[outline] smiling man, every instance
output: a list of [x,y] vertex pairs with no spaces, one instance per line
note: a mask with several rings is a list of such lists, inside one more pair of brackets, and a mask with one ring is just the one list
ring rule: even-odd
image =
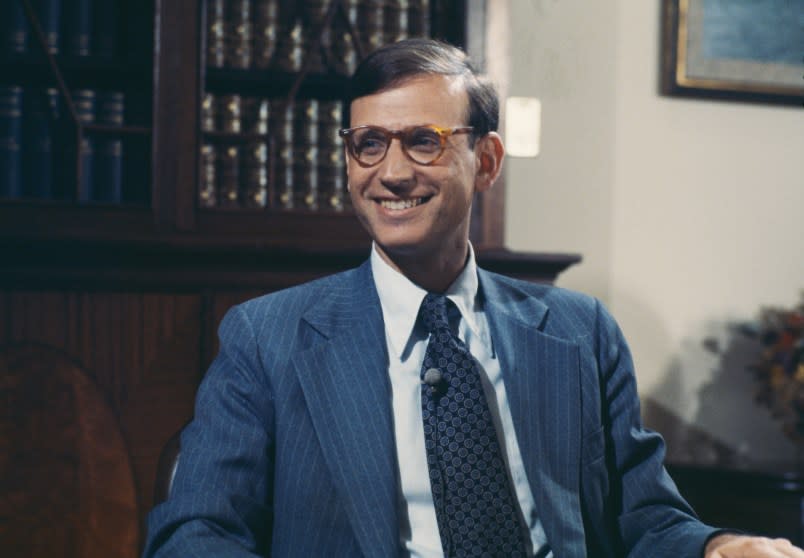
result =
[[[385,263],[425,289],[443,293],[464,266],[467,254],[470,211],[474,193],[489,190],[498,174],[503,155],[502,142],[484,118],[483,110],[494,110],[484,106],[477,107],[476,126],[468,125],[473,119],[467,116],[469,104],[466,77],[433,73],[411,75],[391,89],[359,95],[351,104],[351,128],[341,131],[348,147],[347,164],[351,196],[356,214],[374,240],[377,251]],[[357,91],[363,83],[359,72],[355,80]]]
[[491,188],[501,168],[505,149],[497,132],[498,102],[494,89],[477,75],[462,51],[439,42],[419,39],[400,42],[377,50],[361,64],[351,82],[351,126],[341,131],[347,154],[350,195],[356,215],[374,240],[371,258],[360,268],[246,302],[229,311],[220,326],[221,350],[199,388],[195,417],[182,434],[182,452],[170,498],[150,513],[145,556],[327,556],[674,557],[804,557],[790,542],[731,534],[700,523],[664,471],[662,438],[642,427],[631,356],[617,325],[598,301],[584,295],[498,276],[478,268],[468,237],[473,195]]

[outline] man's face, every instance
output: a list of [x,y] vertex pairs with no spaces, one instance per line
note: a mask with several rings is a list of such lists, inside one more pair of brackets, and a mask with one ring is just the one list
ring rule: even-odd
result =
[[[376,243],[383,258],[396,267],[400,259],[419,258],[442,260],[446,257],[466,257],[471,204],[480,163],[475,149],[469,147],[470,135],[465,133],[448,136],[444,154],[430,166],[413,162],[403,152],[399,140],[393,140],[384,159],[377,165],[367,168],[361,166],[347,154],[347,167],[352,203],[358,217]],[[370,125],[397,130],[419,125],[433,125],[445,128],[466,126],[468,98],[460,79],[437,75],[423,75],[411,78],[390,89],[353,100],[351,107],[351,126]]]

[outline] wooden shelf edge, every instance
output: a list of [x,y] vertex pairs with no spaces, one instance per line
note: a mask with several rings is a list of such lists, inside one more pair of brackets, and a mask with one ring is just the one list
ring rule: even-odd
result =
[[476,257],[479,265],[484,268],[501,274],[538,282],[554,282],[558,275],[573,265],[579,264],[582,260],[581,254],[567,253],[543,253],[517,252],[502,248],[491,248],[477,247],[476,252]]
[[[158,242],[152,239],[104,240],[55,240],[47,238],[20,240],[0,237],[0,249],[5,254],[0,274],[0,285],[17,289],[71,288],[101,290],[140,288],[171,291],[210,288],[279,288],[358,266],[369,256],[370,243],[368,239],[345,246],[309,245],[290,248],[286,247],[234,244],[219,240],[218,244],[198,244],[195,240],[184,243],[179,236],[167,241],[163,236]],[[582,259],[577,254],[526,254],[500,250],[477,250],[479,264],[489,270],[534,281],[551,282],[564,270]]]

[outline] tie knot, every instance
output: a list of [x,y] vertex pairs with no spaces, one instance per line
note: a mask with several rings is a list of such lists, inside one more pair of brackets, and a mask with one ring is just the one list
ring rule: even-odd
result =
[[445,295],[428,293],[423,300],[420,310],[420,318],[427,331],[431,333],[436,331],[445,329],[449,330],[449,324],[447,314],[447,305],[449,301]]

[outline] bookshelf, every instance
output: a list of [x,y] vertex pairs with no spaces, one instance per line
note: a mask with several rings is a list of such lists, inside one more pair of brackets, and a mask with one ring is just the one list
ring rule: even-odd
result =
[[153,34],[150,24],[153,14],[151,5],[115,2],[103,3],[84,0],[13,0],[3,4],[3,49],[0,55],[0,99],[3,141],[0,154],[5,160],[0,176],[0,202],[10,207],[9,211],[25,211],[24,206],[37,204],[147,206],[150,198],[150,183],[147,170],[150,164],[150,102],[152,87],[150,56]]
[[[67,237],[78,247],[112,239],[124,250],[143,243],[180,249],[187,245],[303,249],[307,252],[364,249],[369,241],[351,214],[344,186],[342,153],[333,136],[347,115],[341,101],[348,71],[372,44],[407,35],[429,34],[466,47],[478,42],[467,37],[466,29],[481,27],[486,3],[478,0],[340,0],[298,3],[281,0],[155,0],[148,2],[71,0],[15,0],[5,7],[9,22],[23,18],[27,45],[18,53],[6,44],[0,59],[0,92],[16,87],[53,96],[59,114],[43,119],[52,125],[53,172],[45,194],[29,194],[33,186],[0,189],[0,242],[44,242]],[[115,32],[98,39],[97,18],[83,24],[88,30],[90,50],[80,55],[67,51],[63,30],[58,53],[47,47],[51,29],[65,29],[40,12],[45,4],[52,6],[73,2],[96,15],[99,4],[105,6]],[[497,249],[502,245],[502,188],[497,188],[476,202],[472,236],[475,247]],[[244,10],[251,24],[248,61],[239,63],[231,51],[237,12]],[[396,23],[376,24],[378,31],[362,39],[360,26],[371,22],[379,5]],[[237,128],[225,114],[226,107],[236,105],[240,114]],[[316,112],[317,126],[304,125],[299,114]],[[301,39],[294,52],[286,39],[301,29]],[[104,154],[123,151],[118,160],[103,166]],[[263,108],[265,121],[247,116]],[[103,109],[123,105],[122,114]],[[211,19],[223,11],[223,25]],[[94,160],[82,155],[88,144]],[[298,165],[312,160],[331,164]],[[118,177],[115,185],[101,176]],[[222,38],[213,34],[223,26]]]
[[[54,104],[55,116],[40,116],[41,134],[52,133],[49,154],[58,163],[28,167],[49,174],[31,181],[18,158],[19,186],[8,188],[8,174],[0,177],[0,286],[0,383],[5,379],[2,354],[51,355],[52,359],[87,376],[109,405],[126,450],[136,496],[125,503],[136,511],[141,545],[145,517],[151,506],[155,469],[164,443],[191,416],[196,386],[217,351],[216,327],[228,307],[245,299],[358,265],[368,255],[369,239],[352,214],[337,178],[344,178],[333,146],[315,142],[316,153],[305,152],[314,137],[327,138],[346,116],[340,102],[349,66],[368,48],[361,37],[351,55],[342,41],[372,18],[359,7],[408,7],[408,21],[414,20],[414,0],[304,2],[278,1],[275,9],[280,22],[270,30],[271,8],[266,0],[15,0],[0,2],[0,30],[4,31],[0,64],[0,147],[13,143],[30,150],[23,136],[27,91],[38,91],[43,105]],[[503,189],[499,186],[475,203],[472,236],[481,266],[532,280],[550,281],[581,257],[571,254],[514,254],[502,249]],[[471,49],[484,42],[465,30],[483,28],[484,0],[429,0],[425,23],[431,34]],[[251,28],[251,58],[246,65],[232,55],[218,63],[209,18],[221,4],[226,16],[248,7],[255,22],[258,6],[264,23],[259,42]],[[54,5],[70,13],[70,26],[87,30],[89,52],[58,42],[59,52],[51,52],[50,36],[65,25],[55,23]],[[334,156],[333,164],[293,168],[293,205],[286,202],[288,191],[281,155],[289,145],[304,162]],[[281,48],[284,19],[302,28],[301,44],[322,53],[311,58]],[[279,114],[318,116],[290,124],[294,135],[306,139],[298,144],[283,135]],[[227,163],[218,156],[232,148],[238,155],[225,176],[234,185],[228,190],[218,184]],[[219,115],[233,103],[240,112],[239,126]],[[25,47],[15,50],[12,29],[25,28]],[[87,525],[52,521],[43,515],[42,522],[59,524],[79,534]],[[91,524],[104,525],[116,512],[101,509]],[[12,155],[0,149],[0,170],[7,172]],[[52,554],[78,557],[77,551],[54,545]],[[383,33],[400,33],[398,8],[395,25],[383,25]],[[210,173],[215,179],[205,202],[203,195]],[[273,32],[277,38],[272,57],[267,56]],[[341,54],[340,62],[326,54],[328,47]],[[63,494],[56,485],[48,494]],[[50,509],[41,502],[31,509]]]

